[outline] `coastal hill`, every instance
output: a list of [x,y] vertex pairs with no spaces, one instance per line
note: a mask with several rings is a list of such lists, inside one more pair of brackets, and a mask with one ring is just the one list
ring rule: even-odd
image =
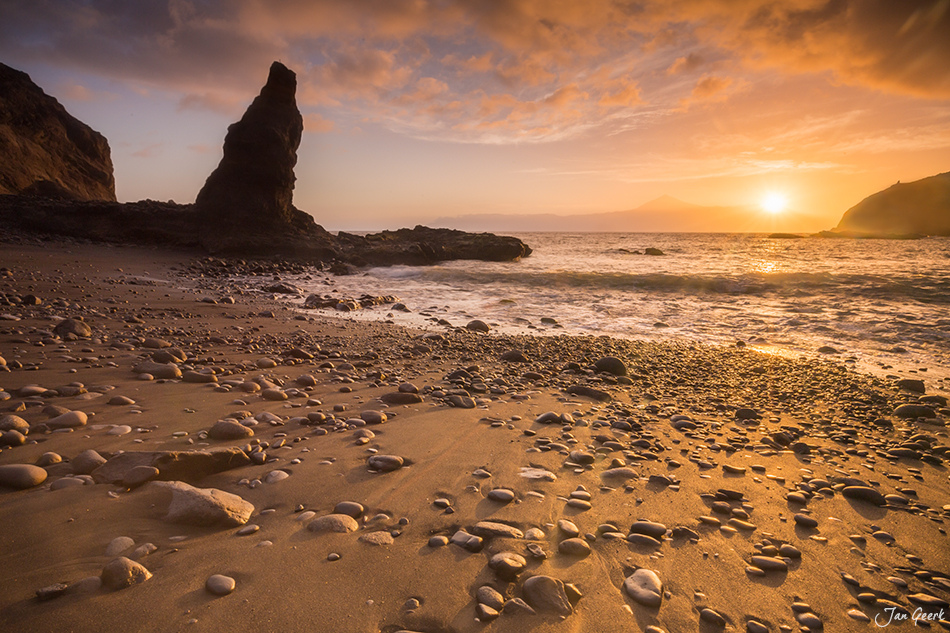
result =
[[909,183],[898,183],[866,198],[846,212],[833,232],[840,233],[875,235],[894,235],[909,234],[950,236],[950,171]]
[[105,137],[69,114],[61,104],[35,84],[27,74],[0,63],[0,188],[0,194],[32,194],[80,200],[116,200],[113,170],[109,145]]
[[[221,162],[208,178],[194,205],[146,200],[126,203],[116,202],[108,144],[105,138],[70,116],[61,105],[42,91],[26,74],[3,66],[0,87],[0,149],[40,146],[39,141],[48,138],[47,153],[9,152],[16,160],[4,160],[0,177],[0,230],[70,237],[105,242],[194,249],[221,256],[293,259],[317,263],[364,265],[426,264],[455,259],[509,261],[530,255],[531,249],[517,238],[422,227],[363,236],[329,233],[307,213],[293,206],[294,172],[304,124],[295,99],[296,73],[274,61],[265,85],[240,120],[228,128]],[[98,160],[81,164],[78,155],[96,156]],[[97,176],[99,180],[74,177],[75,173]]]

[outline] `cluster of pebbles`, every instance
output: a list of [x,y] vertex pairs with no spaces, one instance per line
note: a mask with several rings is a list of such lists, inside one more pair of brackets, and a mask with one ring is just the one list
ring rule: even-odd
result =
[[[111,500],[151,512],[120,526],[102,551],[52,569],[15,572],[38,583],[6,592],[7,612],[24,630],[46,603],[111,593],[198,585],[209,598],[254,600],[253,558],[207,570],[201,577],[169,553],[202,548],[306,549],[320,552],[330,575],[371,560],[373,576],[389,578],[389,595],[406,594],[377,617],[379,631],[477,631],[489,626],[545,630],[569,619],[581,630],[689,630],[805,631],[850,630],[891,620],[950,629],[950,557],[944,524],[950,517],[946,399],[915,378],[875,378],[825,360],[770,357],[740,348],[614,340],[604,337],[529,337],[490,335],[466,323],[418,333],[383,324],[319,323],[309,317],[253,303],[213,259],[185,269],[225,283],[231,302],[160,303],[165,288],[110,275],[86,278],[89,297],[98,289],[114,301],[36,298],[12,304],[0,327],[0,511],[9,526],[17,510],[100,490]],[[347,586],[375,586],[375,580],[350,575]],[[21,292],[15,270],[5,281],[11,292]],[[254,271],[276,284],[280,269]],[[414,579],[411,562],[415,557],[427,570]],[[144,541],[131,532],[150,529],[155,539]],[[58,578],[96,565],[94,573]]]

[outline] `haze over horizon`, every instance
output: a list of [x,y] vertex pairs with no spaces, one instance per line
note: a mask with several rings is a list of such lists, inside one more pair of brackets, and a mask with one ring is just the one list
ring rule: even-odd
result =
[[667,194],[703,208],[744,208],[743,213],[721,213],[722,231],[814,231],[834,226],[848,207],[898,181],[913,181],[950,168],[950,0],[796,0],[778,5],[767,0],[727,3],[598,0],[585,3],[531,0],[433,2],[428,1],[180,0],[140,3],[0,0],[0,61],[24,71],[76,116],[110,139],[119,200],[158,199],[190,203],[219,160],[225,132],[257,94],[272,60],[279,59],[298,74],[298,103],[306,122],[299,154],[295,203],[329,229],[391,228],[470,214],[592,214],[631,210]]

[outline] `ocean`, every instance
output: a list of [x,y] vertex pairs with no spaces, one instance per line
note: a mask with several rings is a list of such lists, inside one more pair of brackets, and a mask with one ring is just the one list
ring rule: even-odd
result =
[[[384,306],[347,313],[346,318],[389,320],[406,325],[437,328],[439,319],[461,326],[473,319],[485,320],[495,331],[548,335],[601,335],[644,340],[690,340],[719,345],[744,345],[770,353],[835,357],[879,374],[897,370],[928,374],[930,383],[950,377],[950,239],[885,240],[869,239],[777,239],[755,234],[613,233],[538,233],[518,234],[534,251],[530,257],[511,263],[460,261],[425,267],[396,266],[370,269],[355,275],[334,277],[329,287],[320,279],[296,282],[309,292],[343,296],[394,295],[411,311],[403,313]],[[660,249],[662,255],[643,254],[646,248]]]

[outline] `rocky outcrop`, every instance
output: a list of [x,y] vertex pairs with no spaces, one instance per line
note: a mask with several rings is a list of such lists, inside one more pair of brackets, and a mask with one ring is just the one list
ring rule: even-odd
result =
[[[209,177],[196,198],[195,211],[198,216],[200,241],[210,252],[247,251],[273,247],[274,240],[285,243],[295,240],[326,241],[327,235],[311,216],[293,207],[294,173],[304,123],[295,101],[296,74],[278,61],[271,66],[267,82],[239,121],[230,126],[225,139],[222,160]],[[307,247],[304,242],[292,246],[297,250]]]
[[402,229],[361,236],[340,232],[337,237],[344,259],[357,265],[424,265],[450,260],[465,259],[489,261],[516,261],[531,254],[531,249],[519,239],[513,237],[499,236],[489,233],[471,233],[450,229],[435,229],[417,225],[414,229]]
[[950,236],[950,172],[907,183],[899,183],[866,198],[845,213],[834,232],[875,236],[926,235]]
[[0,63],[0,188],[0,194],[21,194],[45,198],[62,198],[76,200],[115,200],[115,185],[109,145],[103,136],[69,114],[56,99],[48,95],[24,73]]

